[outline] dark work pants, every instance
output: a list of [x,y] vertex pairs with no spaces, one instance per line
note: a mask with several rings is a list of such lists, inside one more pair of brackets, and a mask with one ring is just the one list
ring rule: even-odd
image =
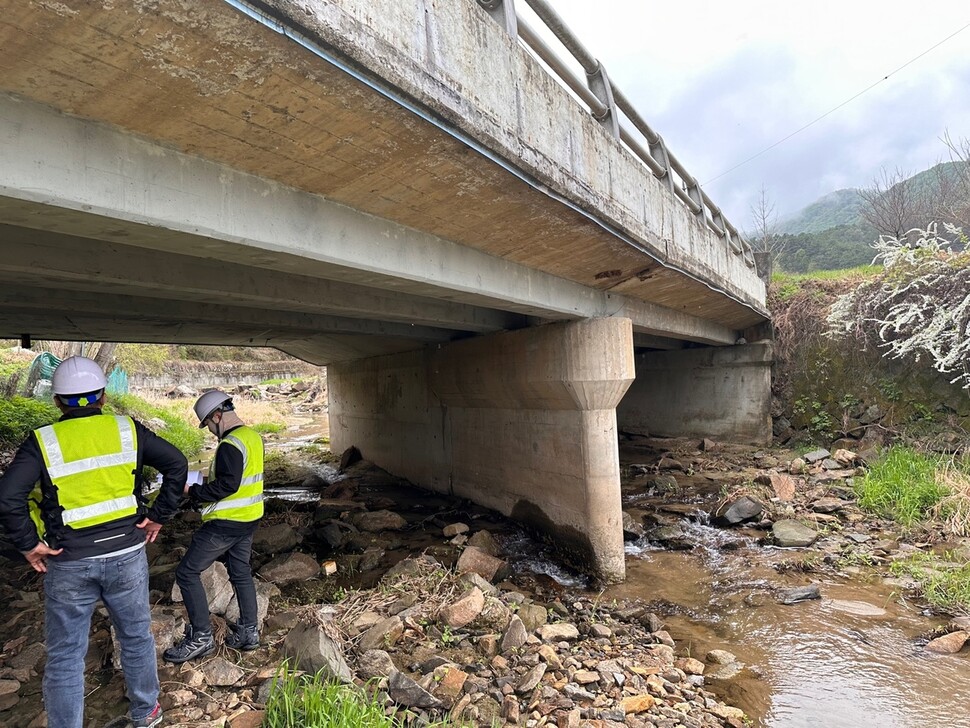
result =
[[256,626],[258,617],[255,586],[250,565],[253,537],[253,530],[241,535],[228,535],[211,526],[204,524],[195,534],[188,549],[176,570],[176,580],[179,585],[193,631],[210,631],[211,627],[207,596],[199,576],[217,560],[225,564],[239,607],[239,624]]

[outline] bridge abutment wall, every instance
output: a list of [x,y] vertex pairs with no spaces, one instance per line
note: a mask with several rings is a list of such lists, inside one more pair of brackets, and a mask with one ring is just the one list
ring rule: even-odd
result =
[[765,443],[771,439],[771,347],[767,342],[726,347],[643,353],[636,355],[636,379],[617,408],[617,418],[621,431],[667,437],[706,437],[734,442]]
[[417,351],[337,364],[329,367],[331,438],[335,451],[355,444],[367,459],[428,489],[465,497],[514,518],[550,536],[556,547],[576,564],[609,582],[625,576],[615,407],[634,378],[632,327],[629,319],[588,319],[490,335]]

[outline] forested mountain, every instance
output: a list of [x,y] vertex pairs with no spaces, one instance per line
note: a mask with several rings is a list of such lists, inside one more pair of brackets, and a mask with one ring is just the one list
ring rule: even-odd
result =
[[864,203],[863,199],[858,189],[850,188],[831,192],[794,214],[780,220],[778,226],[778,233],[786,234],[816,233],[836,227],[855,223],[860,215],[860,210]]
[[960,213],[970,209],[970,175],[967,163],[958,161],[939,164],[906,179],[899,172],[886,174],[869,189],[843,189],[828,194],[794,214],[783,218],[775,227],[771,247],[779,253],[776,264],[783,270],[796,273],[852,267],[871,263],[875,253],[870,245],[882,234],[901,235],[913,227],[924,227],[931,222],[952,222],[965,225]]

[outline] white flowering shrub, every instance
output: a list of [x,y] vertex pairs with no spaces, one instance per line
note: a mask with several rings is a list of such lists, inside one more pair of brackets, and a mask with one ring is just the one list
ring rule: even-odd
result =
[[[931,225],[925,230],[912,230],[900,238],[882,236],[873,246],[877,253],[875,260],[884,263],[885,272],[878,278],[839,298],[831,308],[827,319],[831,335],[842,336],[849,334],[864,338],[885,350],[884,356],[927,363],[940,372],[952,376],[951,382],[970,390],[970,253],[957,250],[958,245],[938,236],[936,225]],[[968,240],[960,229],[946,224],[945,229],[949,236],[965,245]]]

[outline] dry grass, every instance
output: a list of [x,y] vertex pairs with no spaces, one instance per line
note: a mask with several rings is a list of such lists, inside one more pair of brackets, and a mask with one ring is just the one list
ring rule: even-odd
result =
[[321,613],[318,605],[307,607],[300,616],[305,621],[322,625],[329,636],[345,646],[359,641],[360,635],[350,636],[350,627],[364,612],[373,612],[387,616],[387,609],[402,597],[417,594],[419,599],[405,624],[407,628],[421,630],[420,622],[436,620],[441,609],[456,600],[468,589],[468,585],[460,580],[458,575],[434,562],[418,557],[409,560],[415,573],[405,573],[384,577],[378,586],[372,589],[350,591],[336,604],[332,605],[332,619]]
[[[286,425],[286,404],[279,402],[254,400],[244,396],[234,396],[233,403],[236,411],[241,419],[247,424],[270,423],[281,425]],[[154,405],[173,411],[190,424],[197,425],[198,421],[193,410],[196,398],[170,398],[163,395],[146,393],[138,396]]]
[[945,532],[958,537],[970,536],[970,474],[951,461],[938,471],[936,477],[938,482],[950,491],[950,495],[946,496],[934,509],[933,516],[941,520]]

